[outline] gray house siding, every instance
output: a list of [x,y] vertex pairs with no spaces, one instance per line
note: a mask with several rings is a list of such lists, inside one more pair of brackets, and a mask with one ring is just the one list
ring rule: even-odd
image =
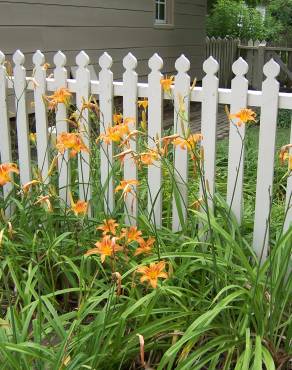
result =
[[12,0],[4,1],[0,0],[0,49],[9,56],[18,48],[26,54],[26,65],[28,70],[32,70],[31,59],[33,53],[37,48],[45,52],[47,61],[51,64],[54,53],[58,50],[62,50],[66,54],[68,65],[74,65],[76,54],[81,50],[85,50],[90,57],[92,65],[97,65],[99,56],[106,50],[114,59],[113,70],[115,79],[120,79],[123,71],[121,61],[130,50],[139,61],[137,71],[142,79],[149,71],[147,61],[157,51],[164,59],[163,73],[170,73],[174,71],[174,61],[183,52],[191,61],[191,69],[190,74],[194,77],[201,78],[201,68],[204,52],[206,0],[174,0],[174,27],[154,26],[154,0]]

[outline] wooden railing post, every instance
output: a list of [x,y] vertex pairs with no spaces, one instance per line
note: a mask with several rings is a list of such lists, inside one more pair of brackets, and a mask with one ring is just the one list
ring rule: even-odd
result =
[[259,44],[258,48],[257,63],[256,82],[255,86],[257,90],[260,90],[262,86],[263,78],[263,67],[265,63],[265,53],[266,43],[267,42],[263,41]]

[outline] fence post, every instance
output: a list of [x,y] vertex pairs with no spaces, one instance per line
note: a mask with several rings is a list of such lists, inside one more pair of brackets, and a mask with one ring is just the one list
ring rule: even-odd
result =
[[[83,103],[88,102],[90,93],[90,73],[88,67],[90,60],[87,54],[83,50],[76,56],[76,63],[78,67],[76,71],[76,103],[78,111],[82,113],[80,118],[79,127],[79,132],[85,145],[89,148],[90,144],[90,140],[89,139],[91,134],[90,129],[89,113],[87,109],[82,110]],[[78,157],[79,183],[79,198],[86,201],[91,200],[90,171],[90,157],[89,153],[81,152]],[[90,211],[91,213],[90,207],[87,208],[90,215]]]
[[[12,162],[11,142],[10,131],[10,124],[8,115],[7,100],[7,73],[5,65],[5,56],[0,50],[0,117],[1,117],[0,121],[1,143],[0,147],[1,163]],[[5,199],[9,193],[12,189],[12,183],[7,183],[3,188],[3,193]],[[9,213],[9,210],[6,211]]]
[[279,65],[272,59],[264,66],[263,72],[266,78],[262,85],[262,97],[259,142],[258,159],[257,174],[256,197],[254,224],[253,246],[256,253],[263,263],[268,253],[269,233],[269,226],[272,191],[274,172],[274,161],[275,145],[277,122],[279,91],[279,83],[276,78],[280,71]]
[[27,86],[26,75],[26,71],[24,67],[25,58],[21,51],[17,50],[13,56],[13,60],[15,64],[14,71],[14,87],[16,110],[17,133],[18,143],[19,164],[20,174],[20,178],[22,185],[30,181],[32,177],[31,172],[31,157],[30,153],[29,130],[27,110],[26,93]]
[[46,94],[46,69],[44,68],[45,58],[39,49],[33,56],[33,62],[35,66],[34,74],[35,82],[34,92],[35,108],[36,132],[37,157],[38,161],[38,167],[44,181],[47,183],[49,182],[48,174],[49,166],[49,158],[48,135],[48,126],[47,111],[43,96]]
[[[213,209],[213,203],[211,198],[213,197],[215,189],[216,156],[216,147],[217,125],[218,101],[218,93],[219,81],[216,75],[219,68],[219,64],[213,57],[209,57],[203,64],[203,69],[206,74],[202,82],[203,97],[202,104],[201,132],[202,134],[202,146],[204,153],[204,166],[205,184],[209,191],[208,204],[211,209]],[[200,196],[203,197],[203,190],[201,186],[200,192]]]
[[[227,202],[234,214],[239,224],[241,223],[243,203],[242,205],[243,199],[242,195],[243,189],[244,156],[244,148],[245,126],[244,124],[238,127],[235,122],[230,121],[229,142],[228,167],[227,196]],[[233,114],[237,112],[241,109],[247,107],[248,85],[248,80],[244,77],[248,70],[248,65],[241,57],[233,64],[232,69],[235,76],[231,83],[231,93],[230,112]]]
[[[148,147],[151,148],[156,149],[155,141],[162,136],[163,112],[163,90],[160,81],[162,77],[161,70],[163,66],[163,61],[158,54],[154,54],[150,59],[148,64],[151,71],[148,77]],[[161,227],[162,221],[162,174],[161,163],[157,162],[153,165],[148,166],[148,184],[149,188],[148,195],[148,208],[149,216],[152,221],[157,227]]]
[[[100,133],[103,135],[112,124],[113,120],[113,74],[110,68],[111,68],[113,61],[110,55],[105,52],[99,59],[99,63],[101,70],[99,73],[100,91],[99,100],[101,115]],[[101,142],[100,147],[100,160],[101,182],[102,188],[105,195],[104,198],[104,207],[106,214],[111,214],[114,208],[114,187],[112,170],[113,162],[113,144]]]
[[[69,193],[70,179],[70,168],[69,155],[67,150],[63,155],[58,158],[59,184],[59,193],[62,200],[68,205],[70,205]],[[55,70],[54,68],[55,89],[66,88],[67,86],[67,71],[65,67],[66,63],[66,56],[60,51],[55,54],[54,58]],[[56,117],[56,132],[57,136],[63,132],[68,132],[67,114],[67,110],[65,104],[61,103],[57,106]]]
[[263,69],[265,62],[265,53],[266,43],[267,42],[263,41],[259,44],[258,48],[257,63],[256,83],[255,85],[257,90],[261,90],[263,78]]
[[247,46],[251,48],[249,49],[247,49],[246,62],[247,60],[248,67],[248,71],[246,77],[249,82],[249,86],[253,86],[253,78],[254,60],[254,51],[252,48],[254,45],[253,40],[250,39],[248,42]]
[[[190,90],[190,77],[188,74],[190,67],[190,62],[183,54],[175,61],[175,67],[177,71],[177,74],[175,78],[174,95],[173,97],[174,101],[174,131],[183,138],[185,138],[188,129],[190,106],[189,100]],[[175,179],[173,201],[173,213],[172,228],[174,232],[181,230],[187,215],[187,192],[188,170],[188,154],[186,149],[179,148],[179,146],[175,148],[174,159],[174,177]]]
[[[129,52],[123,60],[123,65],[125,69],[123,76],[124,89],[123,102],[123,115],[124,119],[129,119],[132,121],[128,124],[130,131],[136,130],[137,118],[137,104],[138,94],[137,90],[138,76],[135,70],[137,66],[137,59]],[[134,194],[131,193],[127,194],[125,201],[125,208],[126,216],[125,223],[128,225],[135,225],[137,220],[138,213],[137,192],[137,187],[132,185]],[[124,165],[124,180],[138,180],[137,167],[131,154],[125,156]],[[134,138],[130,140],[130,148],[134,152],[136,152],[136,139]]]

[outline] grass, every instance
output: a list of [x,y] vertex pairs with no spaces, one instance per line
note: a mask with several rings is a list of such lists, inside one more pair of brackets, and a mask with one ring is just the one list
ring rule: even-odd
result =
[[[171,177],[164,167],[164,227],[158,230],[149,222],[145,208],[147,186],[145,179],[145,168],[138,173],[141,181],[138,227],[145,239],[151,237],[156,240],[151,254],[134,255],[139,243],[135,241],[127,242],[121,238],[124,250],[102,263],[99,254],[85,255],[103,235],[96,227],[101,225],[103,219],[101,190],[97,180],[99,173],[93,173],[95,213],[93,217],[80,217],[69,211],[54,192],[51,185],[39,184],[26,195],[13,192],[6,201],[0,200],[2,210],[8,203],[13,204],[14,212],[9,219],[1,212],[0,279],[1,283],[0,356],[2,369],[71,369],[155,369],[159,370],[240,369],[288,369],[291,358],[291,302],[292,282],[289,264],[292,245],[292,230],[282,234],[285,170],[276,158],[271,231],[271,252],[265,263],[260,264],[251,247],[251,238],[256,180],[258,127],[250,127],[247,134],[244,196],[245,210],[243,226],[239,227],[225,205],[227,157],[227,139],[218,142],[217,181],[214,214],[189,209],[188,220],[182,232],[174,233],[167,227],[171,221],[168,214],[172,184]],[[159,279],[157,289],[140,281],[139,268],[163,261],[167,279]],[[122,235],[123,221],[123,202],[117,197],[117,206],[112,216],[118,220],[117,235]],[[199,181],[190,168],[190,202],[197,199]],[[39,196],[49,192],[54,211],[35,204]],[[277,140],[277,149],[287,143],[288,129],[281,128]],[[116,180],[121,179],[121,171],[117,163],[114,170]],[[92,154],[93,165],[100,158],[97,152]],[[77,181],[73,170],[73,184]]]

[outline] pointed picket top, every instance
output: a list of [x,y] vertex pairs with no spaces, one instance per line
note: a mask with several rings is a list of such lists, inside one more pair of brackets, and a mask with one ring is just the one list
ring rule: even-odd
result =
[[216,41],[216,39],[213,35],[211,38],[211,41]]
[[210,39],[207,35],[206,37],[206,40],[207,42],[211,40]]
[[251,39],[249,39],[248,42],[248,46],[253,46],[254,44],[253,40]]
[[37,50],[34,54],[32,59],[35,66],[43,66],[45,62],[45,57],[43,53],[39,50]]
[[207,74],[215,75],[218,72],[219,68],[219,64],[211,55],[203,64],[203,71]]
[[76,63],[78,67],[84,68],[88,66],[90,62],[90,58],[89,57],[84,51],[81,51],[76,57]]
[[106,52],[105,52],[100,56],[99,60],[99,64],[102,69],[110,69],[113,63],[113,60],[111,56]]
[[244,76],[248,71],[248,65],[246,61],[241,57],[240,57],[233,63],[232,68],[233,73],[237,76]]
[[163,65],[163,60],[156,52],[149,60],[148,64],[149,68],[153,71],[160,71],[162,69]]
[[123,61],[123,65],[126,70],[135,70],[137,66],[137,60],[136,58],[133,54],[129,52],[124,58]]
[[184,54],[183,54],[176,60],[175,65],[176,70],[180,73],[187,73],[189,71],[190,67],[190,61],[186,58]]
[[261,43],[258,39],[254,41],[254,46],[257,47],[261,44]]
[[270,61],[269,61],[264,65],[263,70],[264,75],[268,78],[273,79],[277,77],[280,72],[280,68],[279,64],[275,62],[273,58],[271,58]]
[[16,65],[21,65],[21,66],[23,65],[25,61],[25,57],[23,53],[19,50],[17,50],[13,55],[13,61],[15,64]]
[[62,67],[61,68],[65,66],[67,61],[67,59],[65,55],[62,51],[59,51],[55,54],[54,59],[54,63],[57,68],[60,67],[58,68]]
[[5,57],[4,52],[3,54],[0,50],[0,65],[3,65],[5,62]]

